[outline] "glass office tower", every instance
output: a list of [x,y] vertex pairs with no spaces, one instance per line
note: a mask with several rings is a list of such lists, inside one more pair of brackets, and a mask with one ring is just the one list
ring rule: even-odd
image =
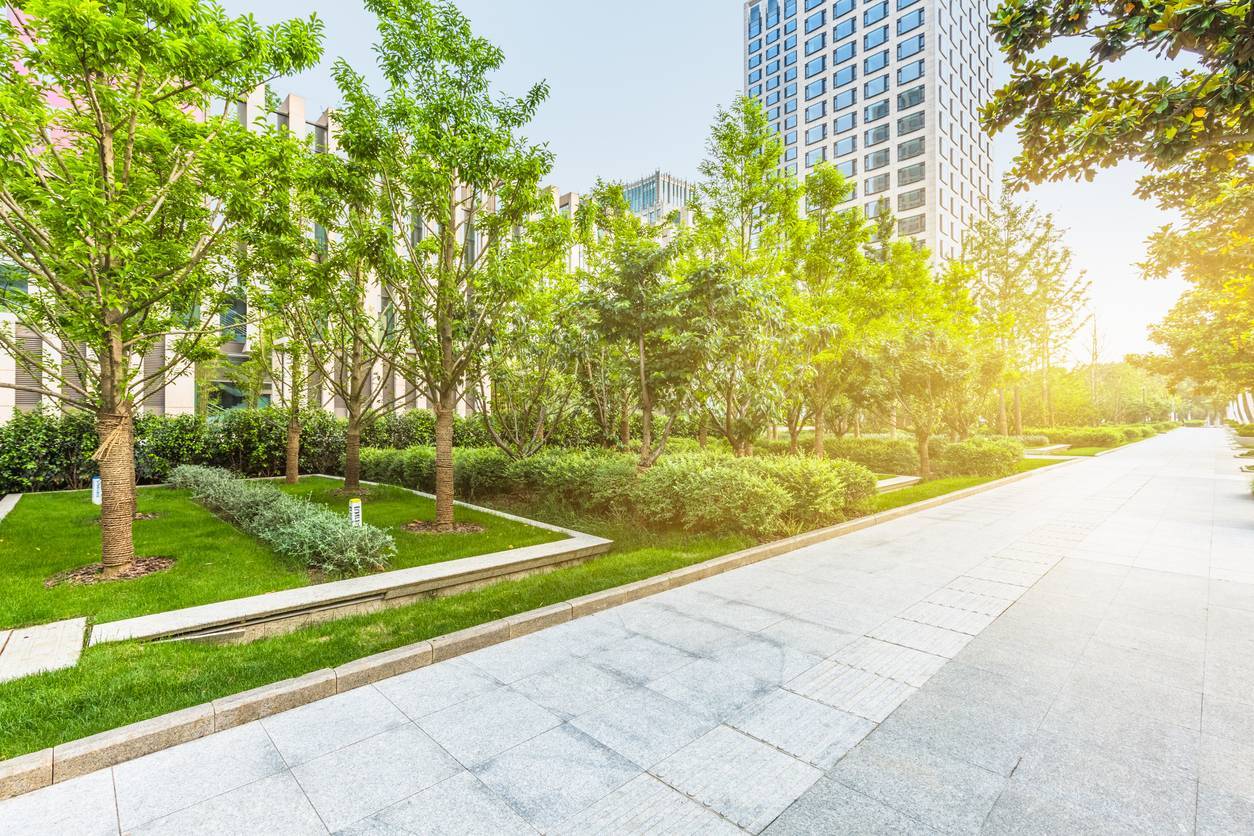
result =
[[988,0],[748,0],[744,6],[746,93],[760,100],[786,145],[784,166],[802,178],[822,160],[832,161],[856,188],[850,203],[873,215],[884,198],[899,219],[898,234],[923,243],[940,259],[958,256],[964,232],[986,210],[992,187],[992,141],[979,129],[978,112],[991,96],[991,42],[987,24]]

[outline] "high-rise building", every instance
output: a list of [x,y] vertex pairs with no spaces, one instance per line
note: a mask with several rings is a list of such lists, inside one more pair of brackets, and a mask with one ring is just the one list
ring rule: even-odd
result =
[[688,181],[663,172],[659,170],[624,186],[624,195],[632,212],[648,223],[659,223],[665,220],[674,212],[680,212],[682,218],[687,209],[692,193],[692,188]]
[[884,199],[898,218],[898,234],[922,242],[941,260],[959,256],[963,234],[986,211],[992,188],[992,147],[979,125],[977,115],[992,93],[991,42],[987,24],[988,0],[747,0],[744,7],[746,93],[761,101],[785,145],[784,166],[803,179],[820,161],[831,160],[855,187],[850,202],[873,216]]

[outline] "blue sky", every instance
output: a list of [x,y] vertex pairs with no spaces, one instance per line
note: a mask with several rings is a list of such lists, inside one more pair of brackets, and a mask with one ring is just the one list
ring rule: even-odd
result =
[[[530,131],[532,139],[548,142],[557,159],[550,181],[564,191],[583,191],[599,178],[629,180],[658,168],[683,176],[694,177],[715,108],[730,101],[741,90],[741,0],[633,0],[629,3],[591,0],[457,0],[478,31],[502,47],[508,58],[497,85],[504,92],[520,94],[536,81],[547,80],[553,91]],[[1076,263],[1093,282],[1092,298],[1106,361],[1148,348],[1145,327],[1165,314],[1184,286],[1179,281],[1142,281],[1133,265],[1148,234],[1168,218],[1131,195],[1141,169],[1128,165],[1102,174],[1094,182],[1050,184],[1036,188],[1026,197],[1057,216],[1076,255]],[[307,97],[311,111],[335,104],[337,97],[328,66],[340,56],[362,71],[373,70],[374,22],[356,0],[220,0],[231,13],[253,13],[262,23],[315,13],[326,23],[326,60],[321,67],[276,85]],[[1142,59],[1123,67],[1128,76],[1156,76],[1168,71],[1168,64]],[[1006,170],[1016,148],[1013,136],[1001,136],[995,143],[998,172]],[[1078,340],[1074,360],[1087,351],[1087,336]]]

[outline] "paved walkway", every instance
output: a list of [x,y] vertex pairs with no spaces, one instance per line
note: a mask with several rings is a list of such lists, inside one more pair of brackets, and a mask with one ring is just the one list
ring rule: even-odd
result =
[[1182,430],[1110,455],[1045,472],[1032,479],[329,699],[0,804],[0,833],[529,833],[858,833],[1254,833],[1254,501],[1220,430]]

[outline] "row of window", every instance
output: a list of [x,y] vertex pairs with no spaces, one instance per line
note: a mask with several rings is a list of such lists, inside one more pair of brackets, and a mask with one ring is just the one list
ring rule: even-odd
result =
[[[897,147],[897,161],[902,162],[922,156],[926,151],[926,137],[921,136],[899,143]],[[892,161],[891,148],[879,148],[864,155],[863,160],[864,171],[869,173],[887,167]],[[833,159],[845,156],[856,151],[857,137],[847,137],[836,142],[833,147]],[[810,168],[826,160],[828,147],[825,145],[808,150],[805,157],[805,165]],[[856,160],[842,163],[842,171],[847,177],[857,174]],[[790,161],[796,158],[796,148],[789,148],[784,159]]]
[[[781,11],[777,0],[768,0],[767,10],[764,27],[761,5],[751,7],[748,24],[748,37],[750,41],[750,53],[758,51],[764,45],[761,36],[764,29],[771,30],[764,41],[768,45],[779,39],[781,32],[786,35],[796,31],[797,21],[793,19],[797,11],[795,0],[785,0]],[[828,18],[829,11],[821,8],[825,0],[806,0],[805,30],[807,34],[824,26]],[[864,23],[871,24],[887,17],[889,9],[889,0],[879,0],[863,13]],[[852,12],[857,0],[836,0],[830,10],[830,19],[834,21]],[[895,0],[895,6],[898,11],[906,10],[920,0]],[[782,18],[787,21],[783,29],[777,29]],[[910,14],[918,14],[921,22],[922,10]]]

